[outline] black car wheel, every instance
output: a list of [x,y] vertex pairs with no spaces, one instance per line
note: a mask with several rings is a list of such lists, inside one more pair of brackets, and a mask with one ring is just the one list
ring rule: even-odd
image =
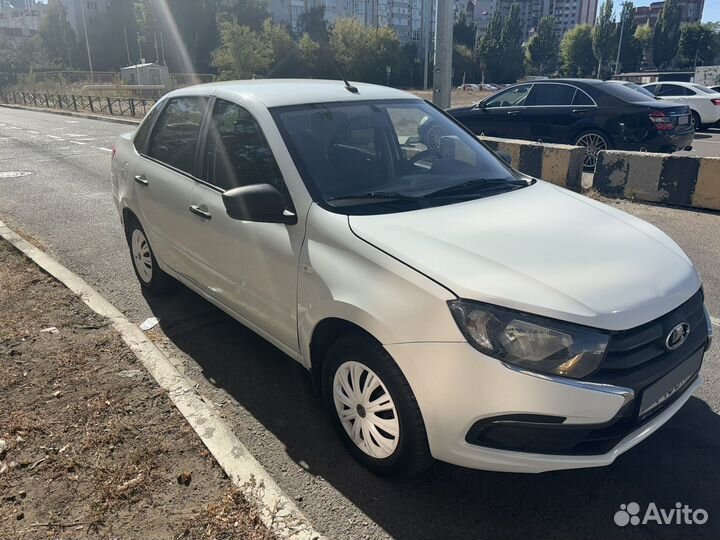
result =
[[585,154],[583,162],[584,168],[590,170],[594,169],[596,165],[598,152],[612,148],[611,147],[608,136],[601,132],[593,130],[588,130],[577,135],[574,141],[574,145],[585,147]]
[[692,116],[693,126],[696,132],[697,131],[701,131],[702,129],[701,119],[699,115],[696,111],[692,111]]

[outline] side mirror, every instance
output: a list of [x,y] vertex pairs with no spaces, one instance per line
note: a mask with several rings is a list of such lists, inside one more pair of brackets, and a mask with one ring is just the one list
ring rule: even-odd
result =
[[496,154],[508,165],[511,166],[512,164],[512,156],[508,153],[504,151],[499,150],[495,150]]
[[255,184],[231,189],[223,193],[222,197],[227,213],[232,219],[255,222],[292,224],[297,223],[297,216],[286,209],[281,193],[273,186],[269,184]]

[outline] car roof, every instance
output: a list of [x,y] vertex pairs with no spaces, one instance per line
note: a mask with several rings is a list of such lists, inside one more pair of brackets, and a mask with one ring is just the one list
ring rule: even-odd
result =
[[269,108],[274,107],[315,103],[326,103],[348,101],[400,99],[422,99],[410,93],[387,87],[373,84],[350,82],[358,91],[354,93],[348,90],[343,81],[311,79],[253,79],[208,83],[179,89],[169,93],[167,97],[182,95],[220,95],[231,97],[255,98]]

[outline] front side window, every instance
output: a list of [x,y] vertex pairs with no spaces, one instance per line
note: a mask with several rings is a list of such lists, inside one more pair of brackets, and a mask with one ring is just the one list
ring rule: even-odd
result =
[[421,100],[392,100],[301,105],[275,108],[271,112],[313,198],[329,210],[347,214],[360,213],[382,213],[410,210],[487,196],[527,186],[528,181],[518,176],[480,143],[478,139],[435,108]]
[[526,100],[532,86],[533,85],[521,85],[509,89],[490,98],[485,104],[485,108],[522,106]]
[[565,106],[572,105],[574,96],[576,91],[575,87],[567,85],[551,84],[536,84],[533,88],[532,96],[529,104],[537,106]]
[[154,127],[147,152],[148,156],[172,167],[189,174],[193,174],[195,161],[195,154],[202,120],[207,104],[207,98],[199,96],[190,96],[171,99],[167,104],[160,115]]
[[205,148],[204,180],[223,190],[254,184],[267,183],[274,185],[280,192],[284,193],[284,185],[281,173],[270,148],[258,124],[249,112],[239,105],[218,98],[214,105]]

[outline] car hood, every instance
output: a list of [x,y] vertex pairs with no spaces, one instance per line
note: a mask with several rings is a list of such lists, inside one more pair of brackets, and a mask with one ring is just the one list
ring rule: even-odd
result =
[[692,296],[700,286],[700,279],[691,261],[669,237],[648,223],[598,202],[545,182],[539,182],[529,187],[477,200],[409,212],[370,216],[349,216],[350,227],[357,236],[443,285],[460,298],[476,300],[608,330],[623,330],[643,324],[668,312]]

